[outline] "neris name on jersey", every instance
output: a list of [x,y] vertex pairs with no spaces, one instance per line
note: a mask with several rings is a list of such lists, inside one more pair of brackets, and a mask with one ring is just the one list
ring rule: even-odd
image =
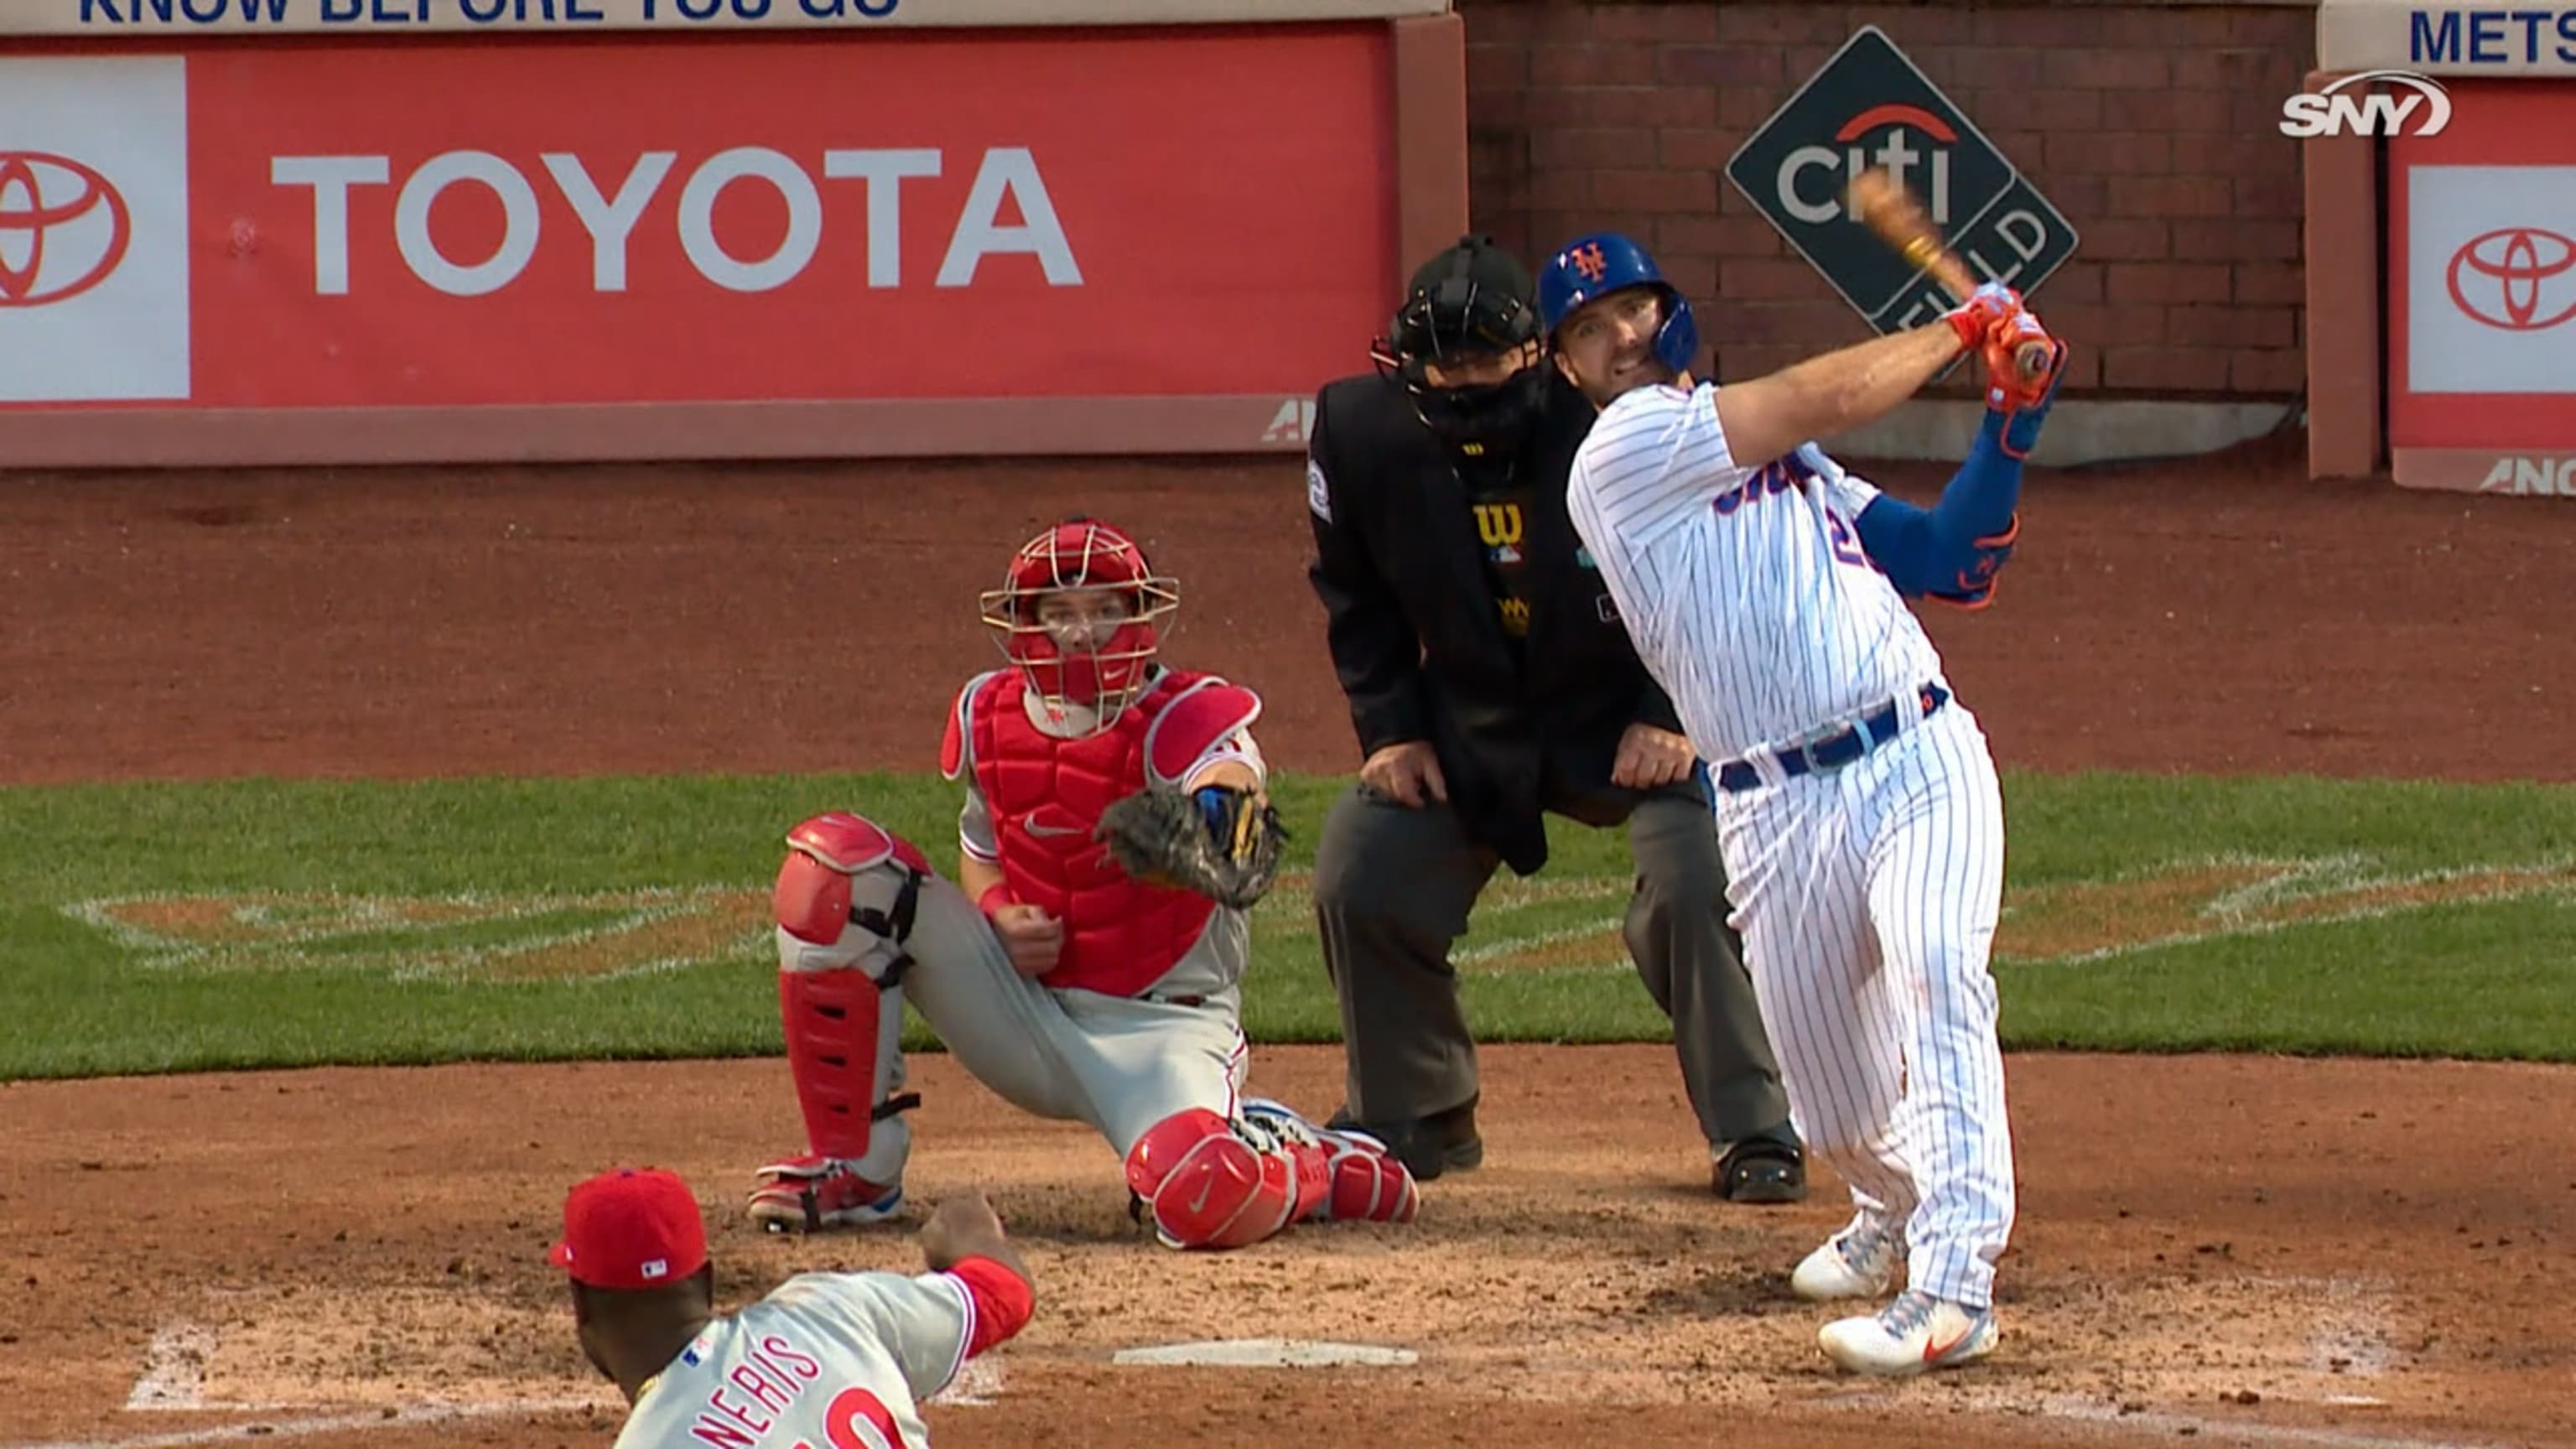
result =
[[[755,1449],[766,1442],[764,1438],[822,1376],[825,1368],[819,1358],[799,1350],[781,1334],[765,1335],[726,1376],[729,1382],[714,1389],[690,1429],[691,1439],[714,1449]],[[826,1446],[800,1437],[785,1449],[909,1449],[892,1411],[877,1394],[861,1385],[841,1387],[823,1411]],[[702,1348],[694,1345],[682,1360],[694,1368]],[[739,1399],[727,1389],[739,1390]]]
[[[782,1335],[772,1333],[744,1354],[746,1361],[734,1367],[724,1383],[708,1394],[707,1407],[691,1426],[692,1439],[719,1449],[752,1449],[776,1423],[822,1375],[822,1363],[814,1356],[801,1351]],[[694,1368],[702,1349],[694,1344],[682,1360]]]

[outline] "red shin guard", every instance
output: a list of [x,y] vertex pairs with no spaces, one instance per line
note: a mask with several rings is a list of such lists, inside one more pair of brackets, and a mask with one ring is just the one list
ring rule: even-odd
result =
[[863,970],[854,967],[820,972],[780,971],[779,986],[787,1053],[812,1153],[853,1163],[868,1153],[876,1106],[882,994],[878,983]]

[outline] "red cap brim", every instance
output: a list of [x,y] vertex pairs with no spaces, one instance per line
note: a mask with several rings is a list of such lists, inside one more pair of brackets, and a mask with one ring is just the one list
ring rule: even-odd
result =
[[549,1250],[548,1261],[554,1266],[568,1269],[571,1265],[573,1256],[572,1248],[568,1241],[559,1241]]

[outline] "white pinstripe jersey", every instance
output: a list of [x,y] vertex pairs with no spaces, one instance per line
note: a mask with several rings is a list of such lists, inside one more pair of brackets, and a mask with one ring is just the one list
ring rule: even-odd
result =
[[1576,455],[1568,490],[1569,511],[1644,662],[1670,696],[1697,751],[1712,763],[1781,744],[1840,719],[1866,712],[1940,674],[1940,657],[1901,596],[1861,547],[1855,520],[1880,491],[1808,444],[1781,460],[1750,469],[1736,462],[1716,414],[1714,384],[1641,386],[1611,401]]

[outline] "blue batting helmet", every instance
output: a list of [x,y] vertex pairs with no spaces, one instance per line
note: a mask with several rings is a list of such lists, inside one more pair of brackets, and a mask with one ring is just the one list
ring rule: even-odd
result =
[[1577,239],[1555,254],[1537,280],[1537,294],[1542,332],[1552,341],[1564,319],[1583,304],[1615,291],[1637,286],[1654,287],[1664,299],[1664,318],[1654,341],[1655,356],[1676,374],[1691,368],[1698,346],[1696,327],[1686,298],[1665,278],[1651,257],[1633,240],[1615,233],[1597,233]]

